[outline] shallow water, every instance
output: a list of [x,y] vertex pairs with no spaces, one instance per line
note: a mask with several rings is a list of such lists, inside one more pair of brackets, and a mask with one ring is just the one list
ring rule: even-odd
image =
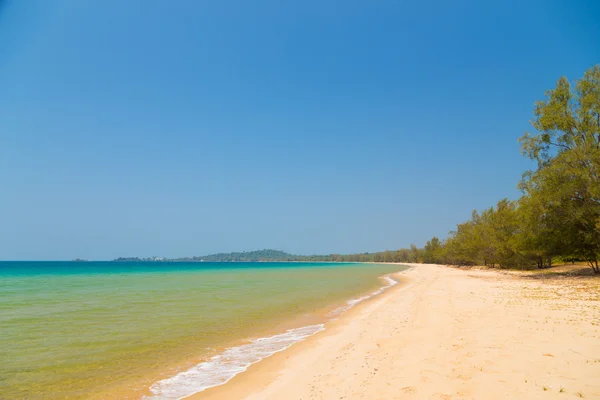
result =
[[[262,358],[322,329],[322,324],[305,324],[319,319],[315,314],[325,309],[341,310],[353,304],[346,301],[358,298],[382,285],[378,277],[399,270],[399,265],[381,265],[313,263],[118,263],[31,262],[27,263],[0,263],[0,323],[2,334],[0,341],[0,397],[35,399],[89,398],[92,393],[112,392],[153,395],[145,389],[153,387],[154,398],[170,399],[217,384]],[[288,321],[287,330],[274,331]]]

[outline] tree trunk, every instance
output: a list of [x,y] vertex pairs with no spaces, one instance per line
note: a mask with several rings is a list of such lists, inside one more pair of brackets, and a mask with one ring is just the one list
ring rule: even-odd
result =
[[596,259],[597,260],[593,260],[589,261],[589,263],[595,274],[600,274],[600,266],[598,260]]

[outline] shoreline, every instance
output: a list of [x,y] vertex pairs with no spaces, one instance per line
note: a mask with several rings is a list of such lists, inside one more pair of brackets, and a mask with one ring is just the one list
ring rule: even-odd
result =
[[493,271],[460,270],[441,266],[402,263],[413,268],[398,273],[402,283],[358,305],[327,324],[327,329],[250,367],[227,383],[187,397],[186,400],[263,399],[349,399],[358,398],[460,399],[551,398],[600,398],[600,344],[600,300],[598,280],[582,281],[544,281],[518,276],[509,276]]
[[311,349],[315,342],[339,333],[343,330],[346,325],[358,317],[364,308],[370,306],[374,303],[385,302],[385,298],[410,286],[412,279],[406,273],[412,270],[418,264],[402,263],[388,263],[409,267],[404,270],[384,275],[381,279],[392,277],[397,283],[390,286],[383,286],[377,290],[386,289],[379,293],[369,297],[352,306],[338,315],[325,322],[324,329],[299,342],[256,363],[249,366],[245,371],[238,374],[222,385],[212,387],[182,398],[182,400],[223,400],[235,398],[243,398],[248,388],[257,385],[265,385],[272,379],[277,379],[276,371],[281,368],[283,363],[292,356]]
[[389,278],[411,268],[404,263],[394,263],[401,270],[379,276],[380,286],[344,301],[343,305],[331,305],[316,313],[321,317],[314,316],[310,318],[313,325],[305,325],[309,321],[304,318],[304,324],[296,326],[301,317],[296,318],[296,324],[291,321],[279,323],[279,328],[285,327],[283,331],[275,328],[265,331],[265,334],[254,339],[242,341],[237,345],[224,347],[213,356],[171,376],[155,382],[146,390],[142,400],[165,399],[186,399],[215,388],[221,387],[230,381],[254,366],[320,333],[331,323],[358,306],[380,296],[401,283],[398,279]]

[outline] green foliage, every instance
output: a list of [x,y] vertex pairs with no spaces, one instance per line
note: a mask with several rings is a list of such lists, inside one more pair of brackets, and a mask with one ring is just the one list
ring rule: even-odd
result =
[[494,207],[479,213],[474,211],[470,220],[458,226],[456,231],[451,233],[444,250],[446,261],[455,264],[480,264],[504,267],[522,267],[536,265],[540,268],[549,267],[555,257],[586,260],[596,273],[600,273],[598,262],[600,255],[600,67],[594,65],[573,87],[565,77],[559,79],[555,89],[546,92],[547,99],[535,103],[533,126],[537,132],[533,134],[527,133],[520,139],[523,154],[537,162],[537,170],[525,172],[519,186],[523,193],[523,197],[514,203],[504,198]]
[[522,201],[527,218],[530,250],[535,250],[548,256],[556,255],[577,257],[588,261],[594,272],[599,273],[598,259],[600,255],[600,66],[594,66],[588,70],[573,88],[566,78],[559,79],[556,88],[547,92],[547,99],[536,103],[534,127],[537,131],[536,135],[525,134],[521,139],[523,153],[538,163],[538,170],[525,173],[519,187],[525,192]]
[[427,242],[422,252],[423,262],[428,263],[435,263],[443,258],[443,247],[442,243],[435,235],[432,239]]

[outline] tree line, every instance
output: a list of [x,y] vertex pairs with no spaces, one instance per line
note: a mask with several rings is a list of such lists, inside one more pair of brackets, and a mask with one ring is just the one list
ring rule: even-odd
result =
[[587,262],[596,274],[600,273],[599,261],[600,255],[600,66],[593,66],[578,80],[572,83],[566,77],[560,77],[555,88],[545,92],[546,98],[535,103],[533,124],[534,132],[524,134],[520,139],[522,154],[538,163],[536,169],[524,173],[518,186],[522,192],[522,197],[514,201],[502,199],[494,206],[482,211],[473,211],[470,219],[458,225],[443,242],[434,236],[421,250],[414,247],[376,254],[373,261],[426,262],[459,265],[483,265],[507,268],[550,267],[554,261],[578,260]]

